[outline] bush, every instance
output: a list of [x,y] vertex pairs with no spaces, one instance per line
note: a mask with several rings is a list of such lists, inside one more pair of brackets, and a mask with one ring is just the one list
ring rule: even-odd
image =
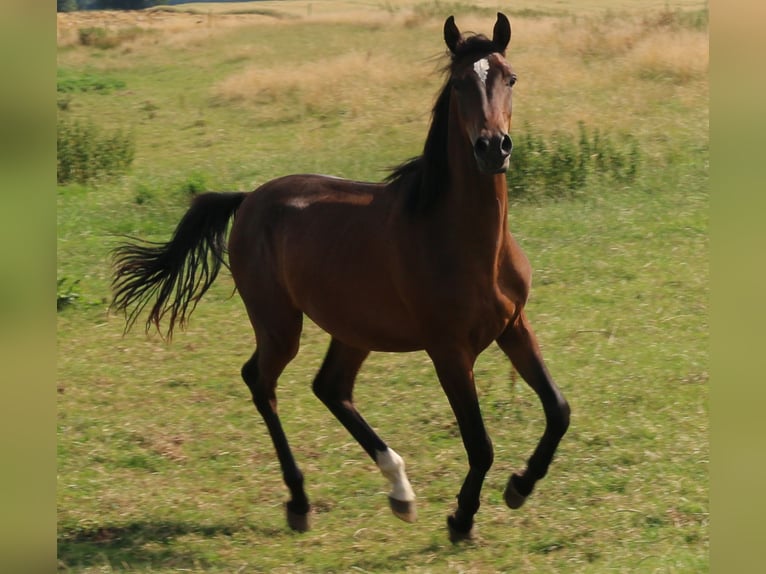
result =
[[80,44],[84,46],[106,49],[114,48],[126,42],[131,42],[148,31],[136,26],[128,28],[122,28],[115,30],[110,30],[100,27],[79,28],[78,32]]
[[106,29],[98,27],[91,27],[87,28],[82,28],[78,30],[79,40],[80,44],[84,46],[90,46],[104,49],[114,47],[118,44],[116,36],[109,34]]
[[141,205],[151,202],[155,197],[155,192],[148,185],[142,184],[138,184],[135,193],[134,197],[134,201],[137,205]]
[[135,147],[133,137],[119,130],[109,133],[103,132],[90,122],[86,125],[59,120],[57,128],[57,180],[60,185],[72,182],[85,184],[99,178],[107,179],[127,172],[133,162]]
[[510,197],[515,200],[571,197],[599,180],[627,183],[633,181],[637,175],[640,159],[637,140],[630,136],[623,136],[617,144],[610,137],[595,128],[590,134],[583,124],[579,123],[579,138],[565,133],[555,132],[546,138],[535,133],[528,127],[525,132],[515,136],[513,151],[507,176]]
[[198,194],[206,192],[208,188],[207,180],[204,174],[198,172],[194,172],[187,177],[185,181],[183,181],[179,187],[179,191],[183,194],[189,197],[192,197]]
[[66,278],[57,279],[57,311],[61,311],[67,307],[74,304],[80,297],[80,294],[75,291],[80,280],[75,280],[67,285],[68,279]]

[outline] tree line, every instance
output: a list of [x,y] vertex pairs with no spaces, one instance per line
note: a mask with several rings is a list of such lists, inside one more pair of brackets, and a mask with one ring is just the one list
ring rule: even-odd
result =
[[229,2],[235,0],[57,0],[57,12],[65,12],[83,10],[138,10],[158,5],[170,4],[170,5],[189,2],[189,3],[202,1],[213,2]]
[[83,10],[107,9],[116,10],[138,10],[161,4],[167,4],[168,0],[57,0],[57,12],[65,12]]

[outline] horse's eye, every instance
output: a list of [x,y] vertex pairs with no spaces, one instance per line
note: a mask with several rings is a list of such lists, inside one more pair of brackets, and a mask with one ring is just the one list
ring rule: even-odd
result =
[[517,80],[517,76],[515,75],[511,75],[508,80],[508,85],[509,87],[513,87],[516,84]]

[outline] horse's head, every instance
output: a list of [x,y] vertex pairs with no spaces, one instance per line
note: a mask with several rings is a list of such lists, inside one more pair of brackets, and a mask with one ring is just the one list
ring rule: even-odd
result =
[[505,57],[505,51],[511,36],[510,23],[505,15],[498,13],[491,40],[482,35],[464,37],[457,27],[451,15],[444,24],[444,38],[452,57],[450,72],[451,96],[457,104],[459,120],[465,135],[469,140],[480,171],[486,173],[501,173],[507,170],[513,144],[508,132],[510,128],[512,111],[512,89],[517,77]]

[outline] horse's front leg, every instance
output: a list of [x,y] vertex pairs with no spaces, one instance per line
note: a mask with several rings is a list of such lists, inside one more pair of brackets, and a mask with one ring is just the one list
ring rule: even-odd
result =
[[510,477],[504,495],[505,501],[510,508],[520,508],[531,493],[536,482],[545,476],[560,441],[568,429],[570,418],[570,409],[567,402],[547,371],[534,333],[523,311],[514,322],[510,324],[496,341],[500,347],[510,359],[514,367],[537,394],[542,403],[546,420],[545,430],[533,454],[528,460],[526,469],[519,474],[515,473]]
[[447,520],[451,542],[472,538],[473,518],[480,505],[480,494],[484,479],[493,461],[493,448],[482,419],[473,374],[473,363],[476,358],[469,354],[452,350],[444,353],[429,353],[434,363],[441,384],[456,417],[469,462],[469,471],[457,496],[458,506],[456,510]]

